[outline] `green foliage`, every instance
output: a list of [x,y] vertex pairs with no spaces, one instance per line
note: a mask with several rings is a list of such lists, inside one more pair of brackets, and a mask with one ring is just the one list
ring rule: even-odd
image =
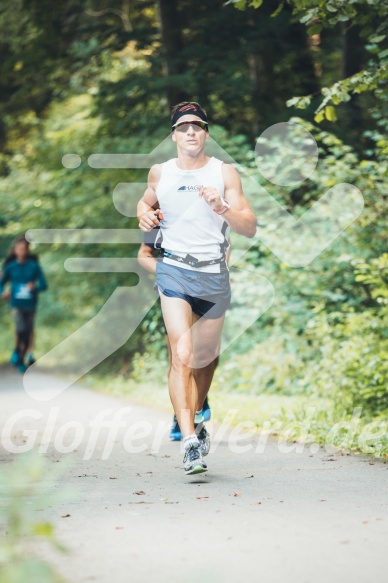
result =
[[339,410],[349,413],[357,406],[362,406],[364,415],[372,415],[384,412],[388,414],[388,370],[386,365],[388,356],[388,337],[386,325],[388,313],[387,309],[370,311],[366,313],[342,313],[320,314],[308,323],[307,334],[315,346],[320,346],[320,358],[308,366],[302,383],[307,387],[314,387],[315,394],[330,397],[334,400]]
[[[53,525],[46,521],[40,521],[37,517],[37,512],[58,500],[58,494],[52,492],[52,480],[57,478],[58,472],[48,471],[47,465],[43,457],[35,453],[21,455],[13,463],[11,468],[4,469],[0,477],[0,486],[3,502],[0,511],[0,524],[4,535],[0,543],[0,583],[24,583],[28,581],[32,583],[65,583],[64,579],[48,564],[36,556],[30,547],[33,542],[39,539],[47,541],[53,548],[61,552],[67,551],[56,539]],[[50,473],[50,481],[47,479]]]
[[[369,58],[362,71],[358,71],[346,78],[335,82],[329,87],[322,87],[321,92],[324,98],[315,111],[315,123],[320,123],[325,119],[331,122],[338,120],[333,106],[348,102],[353,95],[369,92],[374,92],[374,97],[379,98],[379,90],[385,86],[388,78],[388,51],[386,42],[388,37],[388,4],[379,0],[353,0],[346,2],[339,0],[287,0],[287,4],[292,7],[293,14],[299,21],[307,26],[307,32],[310,36],[324,34],[325,30],[339,26],[344,23],[349,31],[353,26],[358,29],[359,42],[364,44],[365,49],[369,54]],[[300,109],[304,109],[310,105],[315,94],[311,94],[300,97],[294,97],[286,102],[289,107],[294,106]],[[231,3],[241,10],[251,7],[258,8],[262,6],[263,1],[245,0],[232,0]],[[286,2],[281,2],[276,14],[280,13],[284,8]]]

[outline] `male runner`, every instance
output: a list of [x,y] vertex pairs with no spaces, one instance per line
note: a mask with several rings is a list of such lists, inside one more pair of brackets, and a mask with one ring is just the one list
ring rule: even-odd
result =
[[169,388],[170,396],[184,439],[186,475],[207,471],[207,467],[201,456],[208,453],[210,445],[208,434],[203,424],[202,409],[206,394],[196,383],[193,370],[204,367],[214,361],[219,352],[220,339],[225,313],[230,304],[229,274],[225,256],[229,228],[242,235],[251,238],[256,234],[256,219],[242,191],[239,175],[232,166],[205,154],[205,144],[209,136],[206,111],[196,102],[182,102],[172,109],[172,139],[176,142],[178,157],[151,167],[148,178],[148,187],[138,205],[139,226],[144,232],[160,225],[160,233],[155,243],[161,250],[162,261],[158,261],[156,269],[156,286],[159,291],[164,321],[167,329],[171,350],[171,371],[169,375]]
[[[154,227],[151,231],[144,234],[144,240],[139,249],[138,254],[139,263],[147,270],[154,274],[156,273],[156,268],[157,262],[155,252],[155,241],[160,227]],[[194,374],[197,386],[201,383],[205,383],[204,392],[209,390],[215,370],[218,365],[219,359],[218,355],[215,360],[205,367],[198,369],[194,369]],[[176,415],[174,413],[170,436],[171,441],[179,441],[183,438]],[[211,411],[208,399],[206,395],[203,406],[202,414],[204,421],[209,421],[211,417]],[[163,323],[166,336],[166,342],[168,347],[170,364],[169,373],[171,369],[171,351],[168,339],[167,331]],[[226,254],[226,261],[229,261],[231,248],[230,240]]]

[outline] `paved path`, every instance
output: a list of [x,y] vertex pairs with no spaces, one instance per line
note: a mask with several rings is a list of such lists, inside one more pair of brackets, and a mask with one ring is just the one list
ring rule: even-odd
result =
[[[193,478],[184,475],[179,444],[169,442],[166,436],[170,418],[159,411],[134,406],[127,401],[99,394],[77,385],[50,401],[42,402],[31,399],[23,389],[22,376],[3,366],[0,370],[1,428],[16,412],[25,411],[8,433],[15,445],[25,444],[22,433],[26,428],[39,430],[37,445],[43,444],[50,465],[63,458],[71,461],[63,480],[71,491],[71,498],[40,513],[55,525],[58,538],[70,548],[72,554],[65,556],[44,549],[45,555],[70,582],[131,583],[169,583],[176,581],[210,583],[254,582],[279,583],[385,583],[387,579],[386,553],[388,546],[388,463],[363,456],[330,455],[322,448],[312,455],[307,445],[302,452],[280,453],[277,440],[270,440],[257,451],[258,438],[249,436],[241,443],[252,447],[245,453],[232,452],[227,432],[208,458],[209,473]],[[104,423],[113,425],[118,431],[107,459],[102,459],[109,435]],[[7,472],[15,455],[2,448],[0,452],[1,471]],[[69,445],[78,430],[77,450],[67,454],[58,454],[54,446]],[[41,373],[42,395],[49,396],[54,377]],[[35,410],[37,418],[27,417],[27,409]],[[132,446],[144,451],[128,453]],[[120,414],[125,426],[118,429]],[[97,435],[95,447],[90,439]]]

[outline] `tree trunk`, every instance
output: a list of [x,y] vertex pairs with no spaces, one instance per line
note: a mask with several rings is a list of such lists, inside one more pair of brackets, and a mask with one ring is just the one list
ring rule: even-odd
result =
[[362,70],[363,60],[364,48],[359,36],[359,31],[358,27],[352,26],[347,31],[344,22],[341,27],[344,37],[342,60],[342,74],[343,78],[346,78]]
[[[347,78],[357,73],[363,69],[364,51],[363,43],[359,36],[359,29],[356,25],[348,28],[346,23],[341,23],[341,30],[343,34],[342,69],[342,78]],[[356,147],[360,144],[361,135],[365,129],[365,122],[362,108],[360,104],[359,95],[353,94],[350,101],[346,103],[343,107],[345,113],[342,117],[342,125],[345,139],[349,140],[349,136]]]
[[183,65],[180,59],[180,54],[182,50],[183,46],[182,34],[178,9],[178,4],[177,0],[158,0],[158,8],[164,59],[165,65],[165,72],[167,79],[167,98],[170,108],[181,101],[187,100],[188,97],[185,91],[179,84],[179,78],[177,81],[176,76],[183,72]]

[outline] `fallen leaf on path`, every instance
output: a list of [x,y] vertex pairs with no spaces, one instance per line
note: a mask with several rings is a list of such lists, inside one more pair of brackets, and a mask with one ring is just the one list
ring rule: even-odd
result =
[[80,478],[85,477],[92,477],[96,478],[99,476],[95,475],[81,474],[83,475],[79,475],[76,477]]
[[254,478],[254,475],[250,475],[252,476],[246,476],[245,479],[252,478]]
[[109,479],[114,480],[118,479],[115,477],[110,477]]
[[210,497],[208,496],[204,496],[200,497],[198,496],[195,498],[200,499],[207,499]]
[[60,517],[65,518],[72,516],[69,514],[65,514],[67,515],[63,515]]
[[242,496],[241,495],[241,493],[237,491],[235,492],[234,493],[234,497]]
[[143,491],[136,491],[134,492],[133,493],[133,494],[138,495],[143,495],[147,494]]

